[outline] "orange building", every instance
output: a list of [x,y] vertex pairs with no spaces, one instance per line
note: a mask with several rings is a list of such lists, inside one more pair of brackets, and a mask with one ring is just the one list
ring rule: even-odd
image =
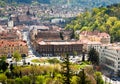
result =
[[98,31],[94,31],[92,32],[88,31],[84,31],[80,33],[80,35],[79,39],[82,41],[89,40],[87,41],[96,42],[101,42],[103,44],[109,44],[110,42],[110,35],[104,32],[105,33],[101,33]]
[[18,51],[21,55],[25,55],[23,54],[28,55],[28,50],[27,43],[24,41],[19,41],[21,40],[17,41],[4,40],[0,40],[0,56],[4,55],[8,56],[12,56],[15,51]]

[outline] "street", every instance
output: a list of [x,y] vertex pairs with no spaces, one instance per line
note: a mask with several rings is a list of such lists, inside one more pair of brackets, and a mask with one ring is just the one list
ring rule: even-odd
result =
[[113,80],[108,77],[104,75],[102,75],[103,79],[105,82],[105,84],[107,83],[114,84],[120,84],[120,81],[119,81],[115,79]]

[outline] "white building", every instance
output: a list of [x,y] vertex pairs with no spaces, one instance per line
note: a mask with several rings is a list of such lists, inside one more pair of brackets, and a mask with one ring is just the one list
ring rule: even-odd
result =
[[65,20],[61,18],[54,18],[56,19],[52,19],[51,22],[52,23],[62,23],[60,22],[65,23]]
[[12,29],[14,27],[14,23],[11,19],[11,21],[8,21],[8,29]]
[[107,70],[110,74],[111,73],[117,74],[120,69],[120,46],[111,44],[112,45],[105,45],[104,47],[104,45],[100,47],[99,52],[100,60],[100,64],[108,68]]
[[102,44],[100,43],[102,42],[94,42],[88,41],[88,43],[84,43],[84,49],[88,51],[88,53],[91,48],[93,48],[97,50],[95,51],[99,51],[99,50]]

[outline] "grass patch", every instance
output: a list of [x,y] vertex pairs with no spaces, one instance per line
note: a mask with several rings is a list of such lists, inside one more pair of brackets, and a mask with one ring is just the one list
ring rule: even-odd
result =
[[86,67],[86,66],[92,64],[90,62],[86,61],[84,62],[79,63],[81,64],[71,64],[74,66],[79,69],[82,69]]
[[32,62],[37,63],[48,63],[53,64],[60,63],[60,61],[56,58],[52,58],[54,59],[33,59]]
[[37,63],[42,63],[49,62],[45,59],[33,59],[32,62]]

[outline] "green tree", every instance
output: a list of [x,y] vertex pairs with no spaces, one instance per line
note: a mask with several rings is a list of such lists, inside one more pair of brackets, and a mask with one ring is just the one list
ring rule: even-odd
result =
[[8,69],[8,65],[10,64],[6,63],[6,56],[2,56],[0,59],[0,69],[4,72]]
[[13,57],[16,62],[16,64],[17,66],[17,62],[21,60],[22,58],[21,59],[21,54],[17,51],[16,50],[13,54]]
[[93,65],[94,64],[99,65],[99,55],[97,51],[93,48],[92,47],[88,53],[88,61],[91,61]]
[[23,75],[22,80],[24,84],[30,84],[30,78],[28,76],[24,76]]
[[16,78],[15,80],[15,84],[24,84],[21,78]]
[[54,79],[53,79],[49,77],[45,79],[45,84],[54,84]]
[[15,80],[13,79],[7,79],[7,84],[15,84]]
[[14,69],[12,70],[12,74],[16,77],[22,77],[21,68],[23,67],[19,66],[18,66],[14,67]]
[[31,76],[30,77],[32,81],[32,84],[35,84],[36,80],[36,76],[38,75],[37,70],[38,67],[35,65],[34,65],[30,68],[31,72]]
[[44,76],[40,75],[42,76],[38,76],[37,75],[36,84],[44,84],[45,80],[45,76]]
[[78,84],[79,77],[77,76],[72,76],[71,83],[72,84]]
[[2,84],[6,84],[7,80],[7,76],[6,78],[5,74],[0,74],[0,81]]
[[91,80],[88,80],[85,72],[83,68],[79,73],[78,75],[79,79],[76,81],[78,81],[77,84],[91,84],[90,81]]
[[103,81],[101,72],[97,72],[97,70],[94,75],[95,76],[96,84],[104,84],[104,81]]
[[77,57],[77,51],[73,51],[73,59],[76,55]]
[[48,62],[51,64],[60,63],[60,61],[56,58],[52,58],[54,59],[48,59]]
[[4,7],[6,4],[5,2],[0,0],[0,6]]
[[116,41],[119,42],[120,38],[119,39],[120,35],[119,33],[120,23],[120,15],[119,17],[120,13],[120,4],[115,4],[117,5],[113,5],[106,8],[102,7],[98,8],[93,8],[92,12],[84,12],[84,13],[79,15],[68,24],[67,24],[65,28],[68,29],[73,29],[74,31],[79,30],[82,32],[83,31],[92,31],[97,30],[101,32],[105,32],[111,35],[111,40],[112,42]]
[[10,64],[10,71],[12,72],[14,68],[13,64]]
[[64,62],[62,64],[62,73],[64,82],[62,83],[66,84],[70,84],[71,76],[70,64],[69,59],[69,54],[64,54],[63,59],[64,57]]

